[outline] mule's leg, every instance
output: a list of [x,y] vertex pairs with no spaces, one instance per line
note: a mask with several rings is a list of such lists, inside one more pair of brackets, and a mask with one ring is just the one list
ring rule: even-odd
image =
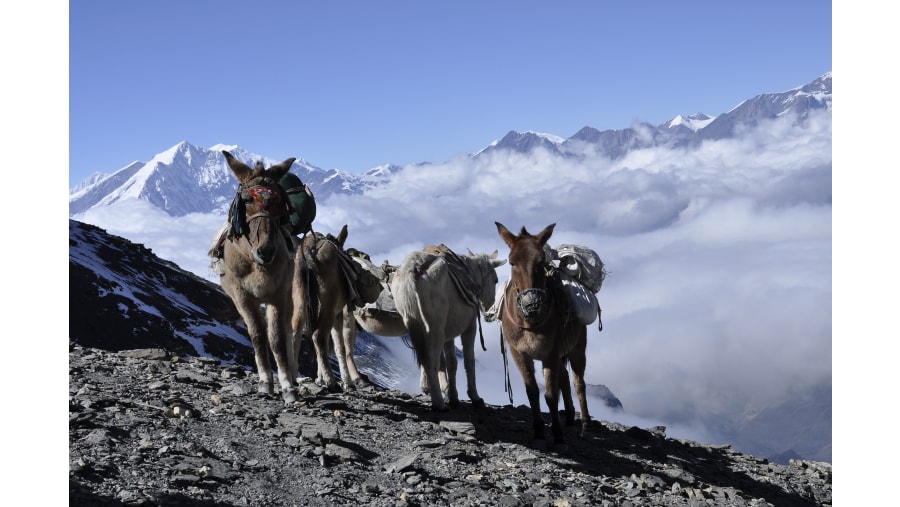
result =
[[[439,387],[442,393],[446,395],[449,388],[449,384],[447,376],[447,366],[444,354],[442,353],[439,361],[438,374]],[[428,378],[424,367],[420,367],[420,389],[423,394],[430,394],[430,390],[428,382]]]
[[283,400],[288,404],[298,400],[294,386],[294,380],[290,371],[288,345],[289,315],[287,311],[290,306],[286,296],[279,305],[271,304],[266,305],[268,324],[268,332],[269,346],[275,358],[276,364],[278,370],[277,374]]
[[338,385],[332,373],[329,358],[329,342],[331,335],[331,331],[333,324],[333,319],[323,319],[319,320],[319,327],[313,331],[312,338],[317,358],[317,382],[330,389],[333,389]]
[[588,409],[586,395],[586,386],[584,378],[584,374],[586,367],[586,326],[579,326],[578,332],[580,335],[575,347],[569,354],[569,360],[572,370],[573,381],[581,412],[581,418],[582,434],[587,428],[590,419],[590,415]]
[[562,358],[555,358],[543,362],[544,386],[544,397],[547,405],[551,423],[551,428],[554,444],[565,444],[562,426],[559,415],[558,406],[560,388],[561,370],[566,366]]
[[562,362],[562,367],[559,373],[559,382],[561,394],[563,401],[566,420],[566,425],[569,426],[575,424],[575,411],[573,402],[569,377],[567,368],[565,368],[566,360],[565,358]]
[[353,382],[347,369],[346,359],[345,342],[343,334],[344,321],[343,316],[343,310],[335,316],[333,325],[330,334],[332,341],[333,349],[338,365],[341,380],[346,388],[353,388]]
[[324,331],[316,330],[313,334],[312,338],[317,358],[317,383],[331,390],[337,389],[337,382],[331,370],[331,365],[329,359],[329,349],[328,342],[330,338],[330,331]]
[[292,348],[290,358],[291,375],[295,380],[299,375],[299,357],[302,344],[304,339],[304,335],[308,335],[309,329],[309,301],[306,293],[307,289],[307,285],[303,277],[305,274],[300,268],[302,251],[298,248],[295,258],[295,263],[292,289],[291,344]]
[[[436,411],[445,411],[449,410],[443,398],[443,394],[440,388],[440,381],[438,377],[438,372],[444,343],[443,336],[441,336],[432,329],[428,329],[424,343],[428,350],[423,366],[429,389],[428,389],[432,402],[432,409]],[[448,378],[448,389],[450,389],[450,383]]]
[[523,379],[524,384],[532,415],[533,431],[533,435],[535,439],[543,439],[545,426],[540,408],[539,388],[535,376],[534,360],[529,356],[520,353],[513,345],[507,342],[509,351]]
[[[444,353],[442,353],[440,358],[438,370],[438,376],[441,392],[447,394],[449,388],[449,384],[447,376],[447,364]],[[423,394],[430,394],[427,376],[423,367],[420,367],[420,388]]]
[[423,394],[430,394],[430,387],[428,384],[428,379],[425,368],[424,366],[420,366],[420,389]]
[[[446,359],[444,354],[442,354],[439,363],[438,376],[442,393],[447,394],[449,387],[449,383],[447,373],[447,364]],[[455,357],[455,349],[453,352]]]
[[474,354],[476,330],[476,323],[473,321],[472,325],[462,333],[461,337],[464,365],[467,381],[467,394],[473,405],[473,408],[477,410],[485,407],[485,403],[478,393],[476,385],[475,358]]
[[357,323],[354,315],[354,311],[349,305],[344,308],[343,317],[342,336],[344,344],[344,360],[350,383],[355,387],[364,386],[368,384],[367,380],[359,371],[355,361],[355,354],[354,350],[358,331]]
[[258,303],[243,297],[232,297],[235,305],[246,325],[253,349],[259,377],[258,392],[264,394],[274,394],[272,374],[269,359],[269,351],[266,336],[266,322]]
[[440,382],[441,370],[441,365],[444,365],[444,374],[446,378],[446,390],[449,406],[454,409],[459,408],[459,399],[456,381],[456,375],[458,367],[458,360],[455,353],[455,347],[454,340],[447,340],[444,343],[440,361],[438,367],[438,382]]

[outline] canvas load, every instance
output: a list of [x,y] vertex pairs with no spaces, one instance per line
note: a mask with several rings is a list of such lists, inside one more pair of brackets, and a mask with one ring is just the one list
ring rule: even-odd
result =
[[575,279],[595,294],[599,291],[606,276],[604,265],[596,251],[580,245],[563,244],[555,248],[559,262],[559,268],[562,272]]
[[571,304],[570,308],[575,318],[580,324],[587,325],[592,323],[598,318],[599,304],[594,293],[579,282],[565,273],[560,271],[560,280],[562,285],[562,289],[566,294]]
[[290,232],[294,235],[299,235],[307,233],[311,230],[311,225],[316,216],[316,204],[315,199],[310,189],[303,183],[299,177],[289,171],[280,179],[279,183],[288,195],[293,210],[290,216]]

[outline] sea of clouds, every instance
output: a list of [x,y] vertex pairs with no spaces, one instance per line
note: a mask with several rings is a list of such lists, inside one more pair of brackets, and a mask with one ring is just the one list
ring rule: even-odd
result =
[[[527,154],[495,152],[474,158],[462,156],[440,164],[407,166],[397,172],[388,184],[357,196],[337,195],[319,202],[315,230],[335,233],[346,223],[350,234],[346,244],[368,253],[376,264],[386,260],[398,265],[409,252],[440,242],[459,252],[509,253],[496,231],[495,220],[517,233],[523,227],[534,234],[553,222],[557,225],[549,244],[580,244],[596,250],[610,272],[598,297],[602,310],[603,331],[589,325],[587,383],[606,385],[624,403],[624,413],[613,413],[593,402],[593,417],[644,426],[667,425],[670,435],[713,443],[720,438],[708,425],[711,415],[734,420],[778,404],[815,385],[830,384],[832,373],[832,114],[813,111],[802,127],[787,118],[766,122],[731,139],[707,142],[696,148],[639,150],[613,161],[586,148],[580,157],[562,158],[541,150]],[[218,283],[218,278],[208,267],[207,248],[225,216],[197,214],[174,218],[142,201],[128,201],[73,217],[147,246],[157,255]],[[487,351],[477,350],[479,392],[489,404],[508,404],[497,323],[483,323]],[[520,374],[510,365],[515,404],[527,404]],[[417,393],[418,376],[413,368],[401,388]],[[394,342],[394,352],[412,362],[412,355]],[[508,265],[497,269],[501,282],[509,276]]]

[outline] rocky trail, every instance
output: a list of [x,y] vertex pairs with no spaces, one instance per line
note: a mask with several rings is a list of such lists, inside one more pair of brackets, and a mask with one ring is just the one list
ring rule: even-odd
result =
[[832,504],[832,471],[829,463],[794,460],[786,467],[728,448],[665,437],[665,428],[637,428],[593,419],[582,436],[578,425],[567,429],[565,448],[550,448],[545,441],[532,439],[528,406],[491,406],[476,412],[468,401],[447,413],[433,413],[428,397],[370,387],[344,393],[327,393],[309,379],[301,383],[302,400],[286,407],[278,396],[256,394],[254,374],[238,367],[220,365],[217,359],[175,357],[158,348],[112,352],[69,344],[69,506],[290,506],[548,506],[731,505],[816,506]]

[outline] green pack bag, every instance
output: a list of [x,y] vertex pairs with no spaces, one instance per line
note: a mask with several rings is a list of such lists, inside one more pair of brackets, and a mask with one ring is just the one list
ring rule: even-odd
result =
[[316,215],[316,204],[315,199],[310,189],[303,183],[299,177],[289,171],[280,179],[279,183],[284,189],[290,200],[293,210],[290,216],[291,230],[292,234],[296,235],[305,234],[311,230],[311,225]]

